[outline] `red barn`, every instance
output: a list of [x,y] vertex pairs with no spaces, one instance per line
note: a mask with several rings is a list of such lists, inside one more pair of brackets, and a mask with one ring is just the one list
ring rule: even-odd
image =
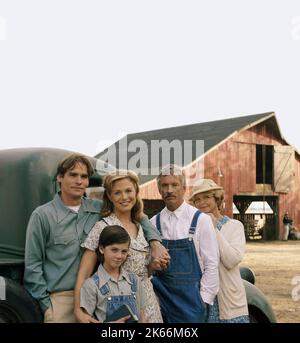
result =
[[[203,140],[205,144],[200,154],[194,146],[192,149],[192,161],[183,165],[187,173],[191,174],[196,170],[202,170],[202,176],[213,180],[224,187],[226,196],[225,201],[226,205],[224,211],[229,216],[234,216],[244,223],[247,238],[262,238],[267,240],[281,239],[283,234],[283,225],[281,221],[286,210],[294,221],[294,226],[300,228],[300,155],[282,136],[275,113],[260,114],[169,128],[126,135],[126,144],[121,146],[120,141],[115,144],[117,154],[116,167],[120,167],[120,159],[133,160],[137,163],[129,164],[128,169],[134,169],[140,174],[141,182],[141,196],[144,200],[146,211],[150,215],[156,213],[163,205],[158,191],[154,174],[149,171],[155,159],[158,168],[163,164],[163,158],[154,159],[152,142],[172,142],[169,146],[173,152],[169,162],[173,162],[176,150],[187,141]],[[141,164],[146,161],[149,170],[142,172]],[[261,206],[254,210],[249,207],[256,202]],[[102,152],[95,157],[102,158],[106,152]],[[188,187],[187,198],[191,192]],[[258,226],[260,218],[263,224]],[[144,152],[137,153],[138,148]],[[236,207],[233,212],[233,203]]]

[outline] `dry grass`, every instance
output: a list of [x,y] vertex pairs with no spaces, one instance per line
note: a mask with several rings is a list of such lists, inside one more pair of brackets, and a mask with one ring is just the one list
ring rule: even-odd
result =
[[285,242],[277,241],[272,242],[251,242],[247,243],[246,253],[242,264],[247,266],[254,270],[256,277],[256,286],[260,288],[268,298],[270,300],[278,322],[283,323],[300,323],[300,300],[294,302],[291,293],[294,286],[290,283],[294,276],[300,276],[300,241],[289,241]]

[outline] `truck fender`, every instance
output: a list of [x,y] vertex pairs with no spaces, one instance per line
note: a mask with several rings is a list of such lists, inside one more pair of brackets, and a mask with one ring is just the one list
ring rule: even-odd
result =
[[16,282],[10,279],[0,276],[0,323],[24,323],[43,322],[43,316],[41,310],[37,301],[31,297],[31,296],[26,290],[26,289]]
[[250,319],[250,321],[253,316],[253,322],[263,322],[276,323],[276,318],[272,309],[272,307],[269,301],[262,291],[254,285],[244,279],[243,281],[246,293]]

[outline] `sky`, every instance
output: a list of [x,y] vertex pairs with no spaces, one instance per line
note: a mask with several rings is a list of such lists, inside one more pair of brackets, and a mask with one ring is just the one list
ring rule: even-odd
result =
[[0,149],[23,147],[55,147],[94,155],[126,134],[137,132],[261,113],[275,111],[282,134],[287,141],[300,151],[300,93],[300,1],[238,0],[183,1],[171,0],[111,0],[107,1],[95,0],[53,0],[49,1],[33,0],[0,0],[0,114],[1,122]]

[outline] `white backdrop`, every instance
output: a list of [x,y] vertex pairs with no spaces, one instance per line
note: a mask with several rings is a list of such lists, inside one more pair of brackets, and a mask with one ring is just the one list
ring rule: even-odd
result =
[[299,121],[300,107],[299,85],[300,78],[300,1],[253,0],[249,1],[229,0],[194,1],[158,0],[145,1],[139,0],[99,1],[53,0],[49,1],[33,0],[0,0],[0,109],[1,125],[0,148],[39,146],[58,147],[94,155],[124,134],[129,133],[259,113],[275,111],[284,137],[300,151]]

